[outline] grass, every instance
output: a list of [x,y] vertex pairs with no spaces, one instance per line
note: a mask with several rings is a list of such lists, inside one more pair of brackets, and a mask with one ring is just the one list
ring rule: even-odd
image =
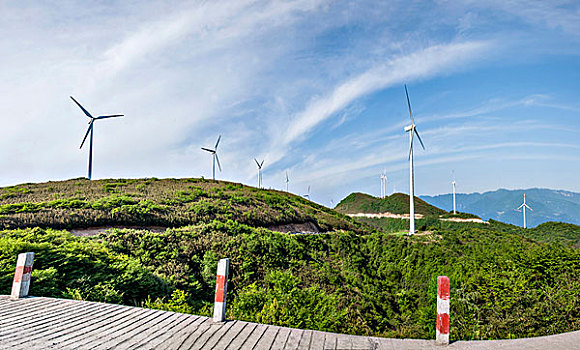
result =
[[82,178],[73,180],[33,184],[25,184],[0,189],[0,228],[9,229],[29,227],[44,227],[72,229],[99,226],[152,226],[179,227],[217,219],[222,220],[234,219],[239,222],[255,227],[267,227],[286,224],[311,222],[321,231],[331,231],[339,229],[358,231],[364,230],[360,224],[346,216],[293,194],[274,190],[261,190],[235,183],[200,179],[113,179],[92,181]]

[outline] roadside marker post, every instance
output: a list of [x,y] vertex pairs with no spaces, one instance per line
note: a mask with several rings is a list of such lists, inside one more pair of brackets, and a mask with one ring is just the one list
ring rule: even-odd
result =
[[436,345],[449,345],[449,329],[450,289],[450,282],[448,276],[439,276],[437,279],[437,310],[436,333]]
[[21,253],[18,255],[15,273],[11,293],[11,298],[16,299],[27,297],[28,295],[30,285],[30,281],[34,257],[34,252],[28,252],[26,253]]
[[224,322],[225,320],[226,303],[227,285],[229,270],[229,265],[230,259],[226,258],[222,259],[218,262],[217,273],[215,298],[213,318],[213,322]]

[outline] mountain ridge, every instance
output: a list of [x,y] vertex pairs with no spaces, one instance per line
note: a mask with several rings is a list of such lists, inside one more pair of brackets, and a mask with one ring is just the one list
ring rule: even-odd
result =
[[[466,193],[456,193],[457,210],[477,215],[485,220],[491,219],[516,225],[523,226],[522,213],[516,210],[523,201],[523,194],[526,193],[526,202],[533,210],[527,212],[527,227],[533,227],[546,222],[554,221],[580,225],[580,194],[572,191],[541,188],[518,189],[512,190],[503,188],[493,191]],[[431,196],[418,196],[428,203],[447,210],[452,209],[452,193]]]

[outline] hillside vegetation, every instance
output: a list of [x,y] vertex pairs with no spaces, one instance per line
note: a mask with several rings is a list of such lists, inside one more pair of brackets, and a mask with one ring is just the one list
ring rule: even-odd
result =
[[[488,225],[441,221],[429,216],[417,222],[424,231],[414,236],[400,235],[398,226],[409,221],[392,219],[383,222],[374,229],[298,197],[275,191],[259,190],[236,184],[198,180],[106,180],[100,181],[72,180],[66,182],[19,186],[3,192],[3,207],[27,203],[37,211],[6,213],[3,222],[16,226],[29,226],[34,219],[44,227],[0,230],[0,294],[9,294],[17,253],[32,250],[36,253],[30,295],[71,298],[141,306],[210,316],[212,311],[217,260],[227,257],[231,259],[227,318],[293,327],[345,333],[393,337],[431,338],[435,337],[436,277],[447,274],[451,281],[451,339],[495,339],[547,335],[580,329],[580,226],[552,223],[528,230],[495,221]],[[101,216],[106,223],[128,222],[145,226],[138,220],[143,214],[153,222],[193,223],[166,229],[159,233],[143,229],[111,229],[95,236],[78,237],[65,230],[56,230],[47,226],[69,224],[56,215],[81,216],[73,222],[91,225]],[[292,220],[311,220],[321,227],[341,229],[325,234],[290,234],[270,231],[266,226]],[[52,201],[61,200],[105,204],[113,196],[130,198],[135,202],[103,209],[91,207],[53,208]],[[130,209],[118,209],[125,221],[120,221],[114,209],[147,207],[142,202],[163,206],[163,211],[136,215]],[[193,216],[188,209],[200,202],[213,208],[203,216]],[[205,193],[189,202],[175,199],[199,191]],[[232,197],[244,197],[243,208]],[[54,192],[66,198],[54,198]]]
[[436,305],[436,277],[447,274],[451,280],[451,339],[485,339],[536,336],[580,329],[580,250],[562,245],[542,243],[524,237],[515,226],[499,224],[459,227],[433,230],[433,234],[409,237],[376,232],[362,235],[347,232],[313,235],[290,235],[252,227],[232,221],[220,222],[215,220],[160,233],[128,229],[116,230],[94,237],[76,237],[67,232],[40,228],[2,231],[0,235],[0,294],[9,293],[16,254],[23,251],[36,251],[31,291],[32,295],[74,298],[144,306],[210,316],[215,286],[215,268],[219,258],[229,257],[231,261],[227,318],[294,327],[346,333],[394,337],[434,338]]
[[360,231],[360,224],[343,215],[298,196],[284,192],[272,190],[263,190],[235,183],[198,179],[119,179],[91,181],[83,179],[13,186],[0,189],[0,228],[9,229],[29,227],[74,228],[101,226],[151,226],[176,227],[211,221],[215,219],[223,221],[230,219],[256,227],[268,227],[296,223],[312,223],[321,231],[329,231],[341,229]]
[[[394,214],[408,214],[410,209],[409,206],[409,196],[401,193],[395,193],[382,199],[366,194],[356,192],[352,193],[341,201],[335,208],[336,211],[346,214],[365,213],[383,213],[388,212]],[[447,212],[429,204],[415,196],[415,213],[425,215],[442,215],[447,213]]]

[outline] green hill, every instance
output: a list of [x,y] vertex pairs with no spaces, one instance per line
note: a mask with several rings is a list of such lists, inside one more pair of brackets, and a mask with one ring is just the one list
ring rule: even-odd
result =
[[0,189],[0,228],[8,229],[28,227],[44,227],[68,229],[101,226],[150,226],[177,227],[215,220],[224,221],[230,219],[255,227],[273,227],[284,229],[285,225],[309,224],[313,230],[330,231],[341,229],[359,231],[361,226],[349,218],[334,211],[295,195],[275,190],[261,190],[236,183],[198,179],[116,179],[92,181],[82,178],[73,180],[13,186]]
[[[366,194],[355,192],[343,199],[335,208],[336,211],[346,214],[365,213],[383,213],[388,212],[394,214],[409,214],[409,196],[402,193],[395,193],[382,199]],[[447,212],[429,204],[415,196],[415,213],[427,216],[434,215],[442,215],[447,213]]]
[[[283,192],[262,190],[231,183],[200,180],[134,180],[70,181],[23,185],[1,189],[2,224],[13,229],[0,230],[0,294],[9,294],[17,253],[27,251],[36,252],[30,295],[90,300],[149,307],[211,316],[215,289],[215,272],[218,259],[231,258],[227,318],[324,331],[392,337],[435,338],[436,280],[438,275],[448,275],[451,281],[451,339],[491,339],[547,335],[580,329],[580,226],[552,223],[530,230],[494,221],[488,225],[442,221],[430,216],[420,221],[425,231],[412,237],[369,228],[331,210]],[[66,230],[48,228],[98,225],[160,225],[168,227],[160,232],[143,229],[112,229],[94,236],[76,236]],[[266,228],[276,224],[310,222],[325,230],[336,230],[327,234],[291,234],[276,232]]]

